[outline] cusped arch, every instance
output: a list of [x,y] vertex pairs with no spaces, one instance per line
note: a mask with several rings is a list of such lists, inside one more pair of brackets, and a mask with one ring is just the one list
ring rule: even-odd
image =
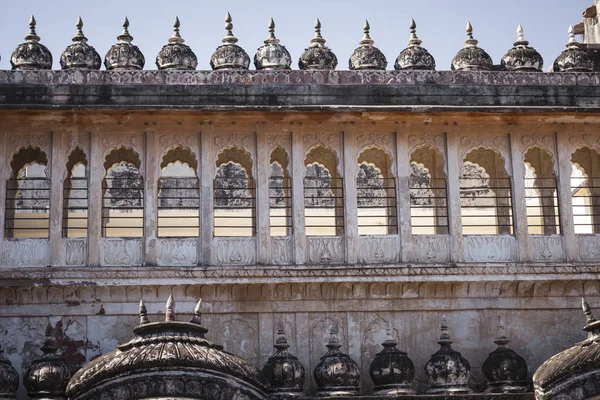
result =
[[290,176],[289,165],[289,156],[286,150],[279,146],[277,146],[271,151],[270,160],[270,164],[277,163],[281,167],[283,171],[285,176]]
[[183,164],[187,164],[194,172],[197,175],[198,162],[195,153],[187,146],[176,145],[168,148],[163,154],[161,163],[159,168],[163,169],[179,161]]
[[523,156],[523,162],[529,166],[537,177],[555,177],[556,175],[554,156],[550,150],[543,146],[530,146]]
[[35,163],[48,167],[48,159],[46,153],[38,147],[28,146],[24,146],[14,153],[10,164],[11,168],[12,175],[10,176],[14,179],[17,179],[21,170],[28,165]]
[[242,148],[235,146],[231,146],[225,148],[220,151],[217,157],[215,164],[217,170],[215,172],[215,176],[221,166],[231,163],[236,164],[240,166],[245,170],[247,175],[250,180],[253,176],[253,169],[252,171],[253,164],[252,157],[250,153]]
[[66,169],[65,173],[66,175],[65,179],[70,179],[72,175],[73,168],[79,164],[83,164],[86,169],[86,176],[87,172],[88,162],[87,157],[85,153],[82,149],[77,146],[73,149],[69,155],[67,160]]
[[482,167],[489,176],[497,179],[500,178],[508,178],[509,174],[506,170],[505,160],[500,151],[486,146],[479,146],[481,147],[474,148],[468,151],[463,159],[463,166],[466,162],[470,162],[479,166]]
[[336,152],[332,148],[322,145],[314,146],[307,151],[305,156],[304,163],[305,167],[311,165],[317,164],[321,165],[327,169],[330,174],[332,178],[341,177],[342,175],[340,170],[340,166],[339,159]]
[[591,177],[600,177],[600,150],[593,146],[586,146],[579,146],[572,154],[571,160],[572,164],[577,166],[586,176]]
[[118,148],[111,151],[106,155],[104,164],[103,165],[107,175],[109,171],[115,164],[119,164],[125,162],[132,165],[141,172],[141,160],[139,154],[131,147],[127,147],[123,146]]
[[389,151],[377,145],[367,145],[360,151],[357,159],[358,165],[364,164],[371,165],[380,172],[386,178],[390,178],[395,176],[394,172],[393,158]]
[[445,167],[445,158],[443,153],[435,146],[428,144],[422,144],[413,149],[410,155],[410,164],[414,163],[422,165],[427,171],[431,178],[446,178]]

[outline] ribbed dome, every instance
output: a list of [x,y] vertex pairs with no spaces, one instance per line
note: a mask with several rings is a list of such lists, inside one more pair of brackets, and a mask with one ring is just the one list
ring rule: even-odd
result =
[[29,23],[30,27],[30,33],[24,38],[25,42],[19,45],[12,54],[11,59],[12,70],[21,70],[52,69],[53,58],[51,52],[43,44],[39,43],[40,39],[35,30],[36,24],[35,16],[31,16]]
[[592,72],[594,63],[590,53],[579,44],[575,39],[574,27],[570,26],[569,29],[569,41],[566,46],[566,49],[558,56],[553,65],[553,72]]
[[490,71],[493,67],[493,62],[491,58],[484,50],[477,46],[478,41],[473,38],[473,29],[471,23],[468,21],[466,30],[467,34],[467,39],[464,43],[464,48],[459,51],[452,61],[451,69],[459,71]]
[[527,380],[528,367],[526,361],[514,351],[505,346],[511,341],[505,336],[505,329],[500,316],[498,318],[498,329],[499,333],[498,338],[493,342],[498,345],[497,349],[492,352],[484,362],[481,370],[488,381],[488,391],[492,393],[518,393],[527,392],[529,388],[529,384]]
[[73,43],[66,48],[61,55],[60,62],[62,69],[88,69],[99,70],[101,65],[101,58],[96,49],[88,44],[88,40],[85,36],[82,30],[83,24],[81,17],[79,17],[76,25],[77,31],[76,35],[72,38]]
[[510,71],[525,72],[543,72],[543,58],[537,50],[529,46],[529,42],[524,38],[522,25],[519,25],[517,30],[518,36],[517,40],[514,44],[514,47],[507,52],[503,57],[500,64]]
[[174,30],[173,36],[169,39],[168,44],[161,49],[156,58],[156,64],[158,69],[191,70],[195,70],[198,64],[197,57],[190,47],[184,44],[185,40],[180,36],[180,22],[177,16],[173,24]]
[[50,399],[63,400],[65,397],[65,391],[68,383],[71,377],[71,370],[64,360],[57,354],[58,349],[55,344],[52,325],[48,324],[45,333],[45,341],[42,347],[43,356],[39,359],[33,362],[30,367],[26,370],[23,378],[23,382],[30,398],[49,400]]
[[69,383],[67,393],[70,400],[96,400],[101,399],[136,400],[154,398],[177,398],[211,400],[229,399],[252,400],[267,400],[268,382],[259,370],[244,360],[232,354],[222,351],[222,346],[212,343],[205,338],[206,329],[201,324],[200,303],[195,307],[193,320],[188,323],[175,321],[174,301],[171,296],[167,303],[166,322],[149,323],[146,307],[140,303],[140,325],[134,328],[134,336],[128,343],[121,345],[114,351],[91,361],[76,373]]
[[127,69],[142,70],[145,64],[145,58],[139,48],[131,43],[133,39],[128,30],[129,24],[128,18],[125,18],[123,24],[124,31],[117,37],[118,41],[106,54],[104,63],[107,70],[125,70]]
[[349,70],[385,70],[387,66],[387,61],[383,53],[379,49],[374,46],[374,42],[370,36],[370,26],[368,21],[366,21],[363,27],[364,35],[361,41],[359,42],[360,46],[355,49],[349,60]]
[[397,343],[392,336],[392,328],[389,322],[386,331],[387,337],[383,344],[383,350],[376,355],[370,366],[370,375],[375,385],[375,395],[391,395],[413,394],[412,383],[414,379],[414,364],[405,352],[400,351],[397,347]]
[[275,23],[271,17],[269,24],[269,37],[264,42],[265,44],[258,49],[254,59],[254,63],[257,70],[269,70],[290,69],[291,64],[292,62],[290,54],[284,46],[280,44],[280,40],[275,37]]
[[355,361],[351,359],[349,355],[345,354],[340,351],[341,346],[338,337],[338,327],[336,322],[331,329],[329,342],[326,347],[330,350],[322,357],[320,362],[316,367],[314,371],[314,376],[317,386],[317,396],[322,397],[331,396],[335,397],[344,396],[354,396],[358,393],[361,375],[360,370]]
[[429,382],[429,389],[426,393],[435,394],[446,394],[471,393],[471,389],[467,385],[470,375],[470,363],[458,352],[453,350],[451,346],[452,342],[448,333],[446,318],[443,316],[441,327],[441,333],[439,342],[440,348],[430,359],[426,364],[425,369]]
[[0,399],[15,399],[16,393],[18,389],[19,385],[19,377],[17,372],[9,360],[4,357],[3,351],[0,346]]
[[310,45],[300,57],[298,65],[301,70],[335,70],[338,63],[337,57],[336,56],[329,47],[325,46],[326,41],[321,34],[321,22],[317,18],[315,25],[315,35]]
[[395,64],[395,70],[435,70],[436,65],[435,60],[431,54],[426,49],[421,46],[422,42],[416,35],[416,29],[417,25],[412,18],[410,24],[411,34],[407,48],[402,51],[397,58]]
[[289,345],[285,336],[284,326],[281,321],[278,330],[278,337],[275,344],[276,353],[269,358],[262,371],[265,376],[269,381],[271,389],[271,398],[278,397],[286,398],[303,396],[303,388],[305,380],[305,372],[304,368],[298,359],[288,351]]
[[227,12],[225,23],[226,35],[222,40],[223,44],[216,49],[211,58],[210,65],[213,70],[230,69],[241,69],[246,70],[249,68],[250,58],[244,49],[237,45],[238,39],[233,35],[232,31],[233,27],[231,15]]
[[582,298],[582,305],[587,322],[584,330],[588,332],[587,339],[566,350],[555,355],[543,363],[533,375],[533,381],[536,400],[580,400],[597,398],[600,394],[600,322],[595,319],[587,302]]

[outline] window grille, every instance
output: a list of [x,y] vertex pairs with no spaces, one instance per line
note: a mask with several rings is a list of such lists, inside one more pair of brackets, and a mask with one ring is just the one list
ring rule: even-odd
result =
[[[307,236],[343,236],[344,232],[343,178],[331,178],[328,173],[323,167],[315,168],[317,172],[314,176],[308,176],[304,178],[305,214],[305,227]],[[319,170],[325,171],[321,174]]]
[[49,220],[50,194],[51,180],[43,178],[30,178],[24,177],[19,179],[10,179],[7,181],[6,198],[5,231],[5,237],[10,238],[49,238]]
[[199,190],[199,180],[195,177],[164,177],[159,179],[158,204],[158,230],[157,235],[160,237],[198,237],[200,232],[200,218],[199,209],[200,205]]
[[449,234],[446,179],[444,178],[431,178],[426,174],[412,174],[409,180],[409,184],[411,215],[411,226],[412,234],[421,235],[444,234]]
[[396,198],[396,187],[395,178],[387,178],[372,176],[373,177],[357,178],[358,233],[361,235],[392,235],[398,233],[398,228]]
[[271,176],[269,180],[269,195],[270,217],[270,236],[290,236],[292,233],[292,209],[291,186],[291,180],[292,179],[280,176]]
[[555,234],[560,234],[559,211],[557,189],[557,182],[554,177],[548,178],[539,178],[525,178],[525,195],[527,216],[528,232],[530,234],[550,235]]
[[88,221],[88,182],[87,178],[82,178],[72,177],[65,181],[63,191],[63,213],[62,236],[66,238],[83,238],[87,237]]
[[572,205],[573,209],[574,229],[576,234],[591,234],[600,233],[600,212],[599,208],[600,204],[600,178],[589,177],[585,176],[573,176],[571,179]]
[[255,183],[254,179],[238,177],[219,177],[214,180],[214,236],[227,236],[231,237],[242,236],[255,236],[255,204],[256,192]]
[[513,224],[510,178],[485,178],[459,178],[463,234],[467,235],[504,234],[513,234]]
[[104,178],[102,187],[103,191],[102,202],[102,229],[104,237],[143,237],[144,213],[144,182],[142,176],[128,176],[130,177],[108,178]]

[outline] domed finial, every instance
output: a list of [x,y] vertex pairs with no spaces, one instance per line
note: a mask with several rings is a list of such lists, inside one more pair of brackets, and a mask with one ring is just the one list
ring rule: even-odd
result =
[[465,46],[477,46],[478,42],[478,41],[474,39],[473,34],[473,28],[470,22],[470,20],[467,24],[466,28],[467,38],[464,43]]
[[54,355],[59,350],[56,346],[55,341],[53,334],[53,328],[50,322],[46,325],[45,334],[45,341],[41,349],[44,354],[44,357],[48,357]]
[[290,346],[287,341],[287,339],[285,335],[285,327],[284,322],[281,318],[278,323],[277,336],[278,334],[274,347],[279,350],[284,350],[290,347]]
[[440,338],[438,342],[440,344],[449,344],[453,343],[448,332],[448,328],[446,316],[444,315],[443,315],[441,323],[441,331]]
[[326,347],[330,349],[339,349],[341,346],[338,336],[339,331],[339,327],[337,322],[334,322],[330,330],[330,336],[329,341]]
[[183,43],[186,41],[181,37],[180,32],[180,21],[178,17],[176,17],[173,24],[174,30],[172,37],[170,38],[168,42],[171,43]]
[[271,17],[270,19],[268,29],[269,27],[269,37],[263,42],[266,44],[276,44],[280,43],[280,40],[276,38],[275,33],[275,24],[273,18]]
[[227,12],[225,20],[226,24],[225,25],[226,34],[224,38],[222,40],[223,43],[229,44],[233,44],[237,42],[239,40],[233,35],[232,28],[233,30],[232,18],[229,12]]
[[502,347],[506,346],[510,341],[506,335],[505,331],[505,327],[501,315],[498,315],[498,323],[497,328],[498,334],[497,339],[493,342],[495,343],[499,346]]
[[321,32],[321,23],[319,19],[317,18],[314,26],[315,30],[315,34],[313,40],[312,38],[311,43],[319,43],[323,44],[327,41],[322,37]]
[[165,321],[166,321],[170,322],[175,321],[175,302],[173,298],[172,291],[166,303],[166,316]]
[[415,20],[411,18],[410,25],[409,27],[411,31],[411,34],[408,43],[409,46],[418,46],[422,44],[422,41],[417,37],[416,30],[417,26]]
[[122,43],[130,43],[133,41],[133,37],[130,34],[128,30],[129,25],[130,25],[129,21],[127,17],[125,17],[122,25],[123,27],[123,32],[116,38]]
[[150,322],[147,315],[147,309],[142,299],[141,298],[139,305],[139,311],[140,321],[140,325],[146,324]]
[[366,19],[363,27],[364,33],[362,40],[358,43],[363,46],[373,45],[375,43],[374,42],[370,36],[370,25],[368,21]]
[[40,38],[37,34],[35,29],[37,23],[35,18],[32,14],[29,21],[29,24],[30,30],[27,36],[25,36],[25,40],[29,42],[37,42],[41,39]]
[[191,321],[191,323],[197,324],[198,325],[202,325],[201,320],[202,314],[201,316],[202,303],[202,299],[200,299],[195,306],[193,311],[194,315]]

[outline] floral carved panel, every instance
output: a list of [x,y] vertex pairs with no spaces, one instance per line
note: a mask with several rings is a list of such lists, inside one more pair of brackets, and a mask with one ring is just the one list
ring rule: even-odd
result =
[[345,259],[345,254],[344,247],[345,243],[343,237],[332,236],[330,237],[307,237],[309,262],[313,264],[343,263]]
[[102,239],[100,249],[102,265],[111,266],[140,266],[142,263],[142,239]]
[[450,261],[450,248],[451,238],[447,235],[413,235],[413,252],[410,256],[410,261],[417,263],[442,263]]
[[242,238],[229,238],[219,237],[214,239],[214,257],[216,264],[233,265],[250,265],[256,263],[256,243],[254,237]]
[[66,239],[65,242],[66,255],[65,259],[67,265],[72,266],[80,266],[85,265],[86,261],[87,239]]
[[23,267],[34,266],[49,266],[49,239],[4,239],[4,248],[2,264],[6,266],[19,266]]
[[168,238],[157,240],[158,246],[157,264],[160,266],[193,266],[197,264],[197,250],[198,240],[195,238]]
[[585,235],[576,235],[576,243],[579,250],[579,257],[581,261],[588,262],[598,262],[600,259],[600,235],[587,234]]
[[399,235],[379,235],[375,236],[360,236],[360,250],[359,255],[361,263],[366,264],[396,263],[400,261],[400,252]]
[[276,265],[287,265],[293,263],[293,236],[288,236],[286,237],[271,237],[271,246],[272,258],[271,262]]
[[465,261],[470,262],[511,262],[516,261],[517,245],[515,237],[506,235],[485,236],[464,236]]
[[530,236],[530,245],[531,257],[533,261],[546,262],[564,261],[564,253],[562,237],[558,235],[548,236],[539,236]]

